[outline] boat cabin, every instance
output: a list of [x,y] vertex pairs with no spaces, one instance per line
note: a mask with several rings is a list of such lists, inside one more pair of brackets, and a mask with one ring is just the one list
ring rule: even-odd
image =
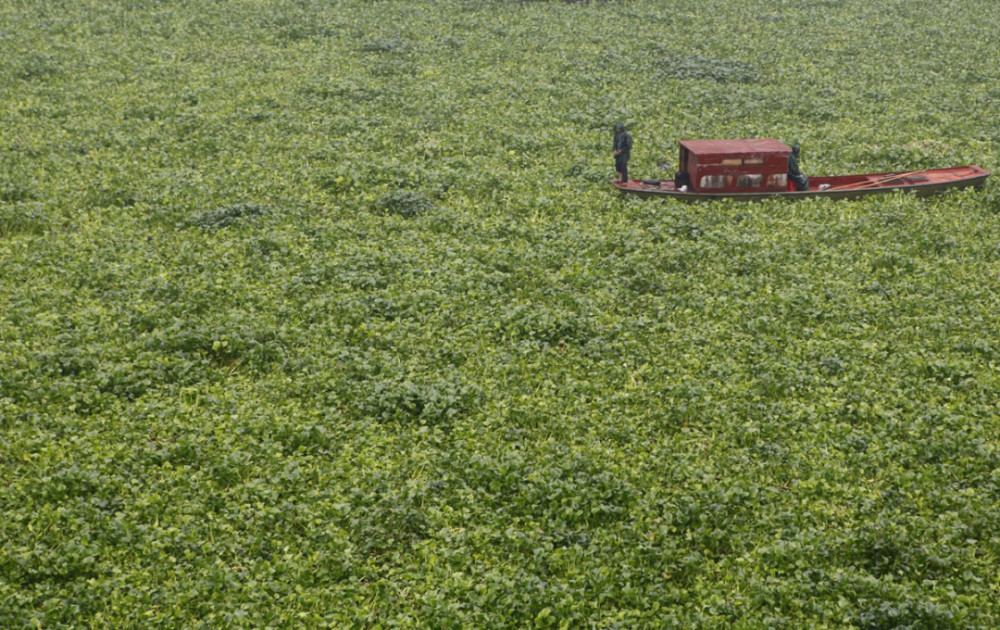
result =
[[687,173],[690,188],[696,192],[775,192],[788,190],[788,165],[791,148],[782,142],[772,139],[732,139],[728,140],[689,140],[680,142],[680,170]]

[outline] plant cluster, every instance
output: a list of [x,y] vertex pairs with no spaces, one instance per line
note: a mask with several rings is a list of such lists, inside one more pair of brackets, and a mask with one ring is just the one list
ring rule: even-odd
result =
[[0,4],[0,603],[0,627],[484,627],[641,627],[990,628],[1000,626],[1000,340],[1000,202],[993,186],[922,200],[900,194],[849,202],[675,204],[621,199],[610,186],[612,125],[624,120],[636,138],[631,171],[649,178],[672,168],[680,138],[773,137],[800,142],[807,174],[871,172],[973,163],[996,171],[1000,147],[998,14],[989,0],[817,0],[690,3],[296,0],[82,2]]

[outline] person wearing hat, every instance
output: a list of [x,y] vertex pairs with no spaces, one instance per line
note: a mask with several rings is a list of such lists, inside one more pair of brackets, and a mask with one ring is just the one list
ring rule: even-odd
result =
[[615,168],[623,183],[628,183],[628,171],[627,164],[630,157],[630,152],[633,143],[632,138],[626,130],[623,123],[617,123],[615,126],[615,133],[613,146],[613,150],[615,158]]
[[789,181],[794,182],[796,191],[807,191],[809,186],[808,177],[800,170],[799,163],[799,158],[800,148],[797,144],[792,146],[789,158],[788,175]]

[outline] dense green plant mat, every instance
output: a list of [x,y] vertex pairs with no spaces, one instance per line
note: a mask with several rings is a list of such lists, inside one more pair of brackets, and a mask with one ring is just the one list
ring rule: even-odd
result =
[[975,163],[995,171],[1000,143],[1000,16],[991,0],[602,2],[368,1],[92,2],[0,3],[0,627],[409,627],[729,627],[984,628],[1000,626],[1000,200],[994,186],[922,200],[902,195],[860,201],[684,205],[621,199],[610,188],[612,124],[623,119],[637,141],[631,171],[640,177],[669,176],[677,139],[768,136],[802,144],[807,174],[842,174]]

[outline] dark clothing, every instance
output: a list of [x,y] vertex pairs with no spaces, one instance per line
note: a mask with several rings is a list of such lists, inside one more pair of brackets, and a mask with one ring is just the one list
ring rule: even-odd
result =
[[799,167],[797,155],[793,153],[789,155],[788,179],[795,184],[795,190],[800,191],[808,190],[808,177],[802,173]]
[[615,135],[613,147],[613,151],[622,150],[621,156],[627,161],[630,157],[630,152],[633,143],[632,138],[627,131],[621,131]]
[[627,166],[628,159],[627,154],[623,154],[615,156],[615,164],[616,172],[621,173],[621,181],[626,182],[628,181],[628,164]]
[[[630,135],[627,131],[623,130],[615,134],[613,146],[613,151],[616,152],[615,159],[615,167],[617,172],[621,174],[621,181],[628,182],[628,172],[627,163],[630,157],[630,151],[632,147],[632,139]],[[616,153],[621,150],[621,153]]]

